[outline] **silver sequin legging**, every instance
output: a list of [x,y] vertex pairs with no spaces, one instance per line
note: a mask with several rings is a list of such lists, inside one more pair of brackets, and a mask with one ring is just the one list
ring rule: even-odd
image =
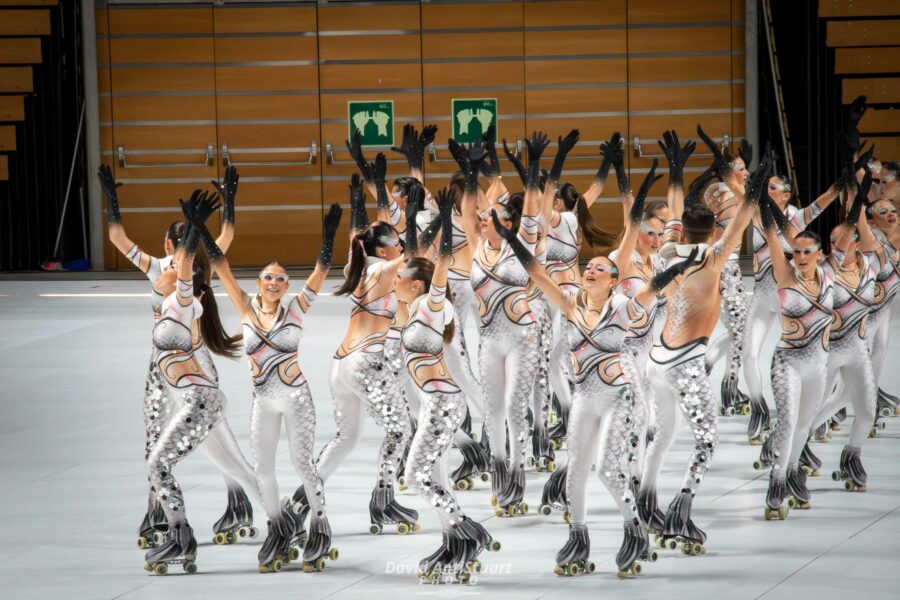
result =
[[304,380],[300,386],[287,386],[274,371],[266,382],[254,387],[250,423],[251,452],[264,508],[270,519],[279,518],[281,513],[278,484],[275,472],[275,459],[283,418],[293,465],[303,484],[314,517],[324,516],[324,489],[316,468],[313,452],[316,423],[315,409],[308,385]]
[[749,304],[745,293],[743,281],[738,260],[731,259],[726,262],[721,274],[720,286],[721,294],[720,317],[722,323],[726,329],[726,333],[717,338],[708,349],[708,363],[713,366],[727,352],[727,361],[724,379],[734,378],[736,384],[741,369],[745,327]]
[[597,377],[592,377],[575,387],[567,432],[568,456],[566,491],[572,523],[583,524],[585,520],[587,479],[592,465],[600,452],[597,467],[600,478],[619,508],[626,522],[630,522],[637,517],[636,508],[628,477],[622,463],[627,451],[628,441],[632,433],[631,414],[633,410],[634,399],[629,385],[611,387],[605,384]]
[[444,530],[449,530],[463,514],[449,484],[447,465],[448,452],[454,435],[465,417],[466,405],[463,395],[458,391],[426,392],[419,388],[418,393],[421,409],[419,426],[416,431],[411,445],[406,469],[408,486],[437,511]]
[[150,479],[170,525],[186,521],[183,493],[173,474],[174,468],[197,448],[224,474],[238,481],[254,500],[260,501],[259,491],[253,470],[242,454],[224,415],[225,397],[216,387],[192,386],[187,388],[166,388],[171,400],[178,400],[179,407],[173,413],[150,454],[147,463]]
[[330,376],[331,391],[337,432],[321,451],[316,464],[321,480],[325,482],[358,442],[362,431],[362,412],[364,408],[378,425],[384,429],[385,435],[379,451],[376,488],[392,488],[397,476],[398,465],[411,434],[411,423],[409,412],[392,371],[386,363],[381,346],[370,347],[333,360]]
[[469,280],[449,280],[448,285],[453,297],[452,303],[454,310],[453,318],[455,330],[453,338],[449,344],[445,344],[444,361],[452,377],[464,394],[472,418],[484,419],[484,402],[481,383],[472,370],[470,354],[464,333],[469,319],[473,311],[477,312],[475,306],[474,292]]
[[681,489],[696,490],[709,467],[710,462],[718,444],[718,422],[717,403],[711,391],[705,368],[706,338],[675,348],[655,346],[651,351],[647,374],[654,388],[655,414],[657,426],[656,434],[647,449],[641,490],[654,489],[663,459],[673,441],[683,414],[690,424],[695,444],[688,461],[688,467]]

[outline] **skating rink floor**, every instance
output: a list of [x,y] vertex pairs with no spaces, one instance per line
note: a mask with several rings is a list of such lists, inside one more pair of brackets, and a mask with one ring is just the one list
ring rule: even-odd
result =
[[[864,445],[863,460],[869,476],[868,493],[849,493],[830,478],[847,435],[846,425],[829,444],[812,446],[824,463],[821,477],[810,480],[813,510],[791,512],[788,521],[765,522],[762,516],[768,477],[751,466],[759,451],[745,443],[746,416],[722,419],[719,451],[695,501],[694,519],[708,534],[708,555],[692,558],[667,550],[638,577],[618,580],[614,559],[622,538],[621,518],[598,479],[590,479],[588,515],[596,573],[573,579],[553,574],[554,556],[568,536],[560,513],[547,517],[536,514],[545,475],[528,471],[526,498],[532,514],[510,520],[495,517],[489,503],[489,483],[477,482],[475,491],[458,493],[463,508],[503,543],[501,552],[481,555],[485,570],[472,585],[421,586],[414,574],[419,559],[431,553],[441,541],[437,515],[409,491],[398,495],[402,503],[420,510],[421,532],[406,536],[368,533],[368,505],[381,431],[369,421],[362,441],[326,486],[328,513],[341,557],[321,573],[306,574],[293,565],[279,574],[258,574],[256,557],[261,538],[222,548],[211,543],[211,527],[226,505],[222,477],[200,456],[192,456],[176,470],[185,492],[188,515],[199,540],[198,575],[185,576],[177,566],[164,578],[143,571],[143,552],[135,548],[136,532],[147,502],[141,405],[152,323],[146,281],[0,282],[0,381],[0,460],[3,492],[0,496],[0,598],[125,599],[152,598],[474,598],[497,599],[576,598],[756,599],[761,598],[897,598],[900,587],[900,418],[888,420],[887,429]],[[351,302],[344,298],[320,297],[308,317],[300,361],[312,389],[318,415],[317,450],[334,434],[334,425],[327,379],[330,360],[344,333]],[[249,452],[250,381],[244,360],[215,359],[229,400],[228,418],[243,450]],[[684,428],[665,463],[660,483],[660,505],[667,505],[683,476],[691,434]],[[896,314],[891,325],[893,343],[881,387],[900,394],[900,318]],[[292,492],[298,482],[282,442],[277,464],[282,494]],[[229,329],[237,332],[237,318],[226,297],[218,298]],[[265,531],[265,515],[257,505],[256,526]],[[717,390],[722,370],[719,364],[712,378]]]

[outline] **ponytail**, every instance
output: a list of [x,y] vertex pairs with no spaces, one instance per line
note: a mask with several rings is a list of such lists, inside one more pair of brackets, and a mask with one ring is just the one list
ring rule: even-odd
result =
[[208,267],[208,259],[201,251],[195,258],[192,282],[195,297],[199,296],[203,309],[203,313],[199,321],[201,336],[206,346],[215,354],[229,358],[237,358],[241,353],[241,347],[242,333],[235,336],[228,336],[221,322],[217,303],[212,289],[209,284],[207,275],[210,271]]
[[[443,333],[443,340],[445,344],[450,344],[455,336],[455,322],[451,318],[451,321],[445,325]],[[451,287],[448,283],[445,294],[445,302],[449,302],[452,306],[453,300],[453,296],[451,291]],[[454,311],[457,309],[454,306]]]
[[590,245],[595,247],[602,246],[611,246],[615,240],[615,236],[599,228],[594,222],[586,201],[582,195],[578,193],[577,198],[577,205],[575,210],[579,227],[584,240]]
[[351,238],[351,251],[350,262],[347,268],[349,272],[345,281],[340,288],[336,291],[336,295],[347,295],[352,293],[358,286],[362,278],[363,272],[365,268],[365,262],[366,255],[364,247],[365,238],[369,230],[367,229],[358,233]]

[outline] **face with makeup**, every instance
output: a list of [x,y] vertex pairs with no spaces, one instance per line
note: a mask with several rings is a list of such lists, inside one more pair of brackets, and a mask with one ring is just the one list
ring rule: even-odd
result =
[[785,182],[780,176],[772,176],[769,180],[767,189],[769,197],[777,204],[779,208],[783,211],[787,205],[791,197],[791,190],[790,185]]
[[805,237],[797,236],[792,243],[793,263],[804,278],[809,279],[816,270],[819,261],[822,255],[821,246],[815,240]]
[[842,223],[833,229],[830,235],[830,241],[832,249],[837,251],[848,257],[855,256],[859,246],[859,236],[858,231],[854,228],[852,234],[846,234],[847,229]]
[[582,277],[582,286],[587,292],[610,291],[618,282],[618,270],[614,263],[605,257],[595,257],[588,262],[584,269]]
[[272,262],[262,268],[258,275],[256,282],[259,296],[266,304],[278,304],[289,288],[289,277],[287,271],[278,262]]
[[414,279],[415,269],[411,268],[401,268],[395,277],[394,288],[396,294],[399,300],[406,304],[412,303],[416,298],[424,293],[424,282],[418,279]]
[[743,160],[739,157],[730,163],[731,171],[726,177],[727,183],[733,186],[735,185],[744,186],[749,176],[749,173]]
[[872,217],[872,223],[880,230],[884,233],[889,235],[895,228],[897,223],[897,208],[888,199],[882,199],[875,202],[868,211]]
[[375,249],[375,256],[390,261],[400,256],[403,251],[400,238],[396,231],[391,231],[390,233],[378,236],[378,244]]
[[[896,172],[886,166],[884,166],[879,174],[880,186],[880,194],[879,199],[886,200],[892,202],[896,205],[900,204],[900,178]],[[890,163],[894,165],[897,163]]]
[[658,252],[663,234],[664,228],[664,224],[660,219],[653,217],[648,217],[641,222],[636,247],[639,254],[643,257]]

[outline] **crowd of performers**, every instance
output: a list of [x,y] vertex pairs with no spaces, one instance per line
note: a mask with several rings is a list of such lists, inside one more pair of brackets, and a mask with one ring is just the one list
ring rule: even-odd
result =
[[[616,560],[620,577],[641,572],[641,562],[657,559],[649,539],[691,555],[705,553],[706,534],[693,520],[692,505],[716,453],[719,417],[749,415],[748,442],[761,450],[755,467],[771,470],[764,517],[786,519],[789,508],[811,508],[807,476],[818,476],[820,466],[807,441],[828,439],[852,405],[853,423],[834,478],[851,490],[866,491],[861,447],[898,408],[898,399],[877,387],[887,351],[890,306],[899,286],[898,163],[882,163],[860,145],[857,125],[867,107],[863,97],[853,103],[839,143],[840,176],[818,199],[796,209],[791,181],[775,172],[776,156],[766,148],[751,171],[753,149],[745,140],[734,156],[697,129],[713,163],[686,188],[683,174],[697,144],[667,130],[660,144],[668,165],[667,201],[646,201],[658,167],[656,160],[635,194],[625,172],[623,139],[618,133],[601,145],[602,163],[585,193],[562,181],[564,161],[580,138],[577,129],[559,139],[549,172],[540,169],[551,140],[539,131],[528,138],[525,160],[501,146],[521,180],[521,193],[507,190],[492,130],[469,147],[448,141],[460,171],[434,195],[424,186],[423,156],[437,129],[405,126],[399,151],[408,160],[409,174],[388,185],[384,153],[367,162],[357,137],[347,145],[361,172],[350,179],[350,253],[338,293],[351,299],[348,329],[333,358],[329,379],[337,433],[314,455],[316,413],[299,357],[304,321],[328,276],[343,210],[334,203],[326,213],[317,265],[298,293],[288,296],[289,275],[276,260],[260,268],[253,296],[243,291],[230,271],[226,254],[235,233],[235,201],[239,178],[232,166],[213,192],[195,191],[165,235],[165,258],[154,258],[128,239],[120,219],[116,182],[107,166],[99,171],[108,206],[110,241],[151,279],[154,323],[144,402],[149,500],[138,538],[147,570],[164,575],[172,563],[194,573],[197,543],[174,472],[181,459],[200,449],[223,474],[228,490],[228,507],[214,527],[215,543],[228,544],[243,536],[256,537],[251,499],[266,511],[267,527],[258,558],[261,573],[301,559],[303,571],[317,571],[338,557],[326,512],[325,484],[358,442],[365,413],[384,430],[369,507],[371,534],[391,524],[400,535],[419,530],[419,514],[395,498],[395,486],[416,492],[437,514],[443,537],[435,552],[420,561],[420,577],[428,581],[466,581],[480,566],[478,555],[501,547],[483,525],[466,515],[458,494],[489,479],[496,516],[512,518],[529,512],[524,497],[526,467],[548,473],[539,513],[563,511],[569,534],[555,558],[557,575],[593,572],[585,514],[587,478],[595,470],[623,515],[623,539]],[[236,358],[244,347],[253,385],[249,461],[242,455],[230,428],[212,354]],[[655,487],[663,461],[683,420],[695,439],[679,490],[663,511]],[[592,221],[589,209],[603,191],[612,168],[622,203],[625,232],[615,238]],[[273,464],[283,421],[300,487],[281,500]],[[779,319],[782,333],[771,359],[774,420],[762,393],[763,337]],[[242,335],[226,333],[209,283],[214,271],[241,319]],[[830,233],[830,255],[809,225],[836,199],[845,218]],[[750,227],[755,286],[745,291],[736,254]],[[462,331],[478,315],[477,375]],[[717,360],[726,360],[719,401],[708,376]],[[614,250],[578,265],[582,243]],[[222,207],[219,237],[212,236],[205,222]],[[376,201],[378,221],[368,221],[366,190]],[[457,448],[463,461],[450,472],[451,448]],[[720,318],[727,333],[708,341]],[[737,389],[742,365],[748,396]]]

